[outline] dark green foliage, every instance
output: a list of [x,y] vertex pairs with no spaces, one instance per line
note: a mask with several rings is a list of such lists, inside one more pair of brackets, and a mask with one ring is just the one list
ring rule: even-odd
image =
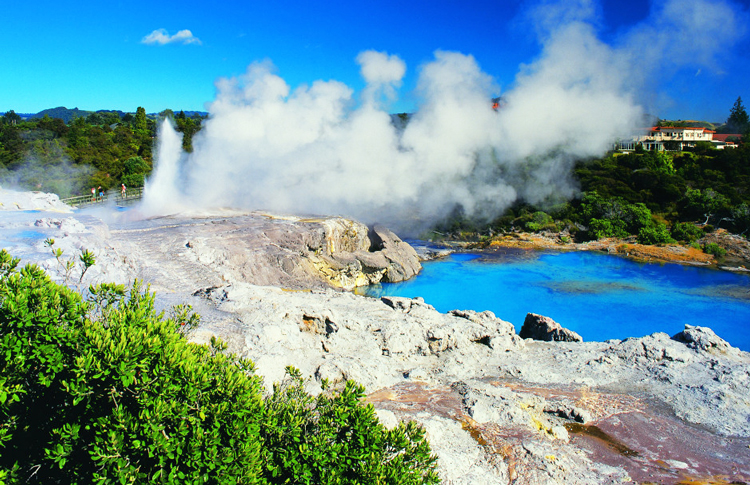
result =
[[679,222],[674,224],[671,231],[671,235],[675,240],[690,243],[698,239],[703,236],[703,232],[701,228],[692,223],[686,222]]
[[738,133],[745,133],[750,127],[750,118],[742,103],[741,97],[738,97],[735,103],[731,109],[729,118],[727,120],[727,124],[731,132]]
[[722,247],[717,244],[712,242],[707,244],[703,246],[703,251],[709,254],[711,254],[717,257],[721,257],[725,256],[727,251]]
[[557,228],[552,217],[546,213],[541,211],[536,211],[531,216],[531,220],[524,225],[528,231],[535,232],[546,230],[556,231]]
[[683,214],[690,220],[698,219],[704,217],[707,223],[715,214],[725,212],[729,209],[730,203],[728,198],[709,187],[702,191],[698,189],[688,189],[686,192],[682,201]]
[[642,167],[658,173],[669,174],[674,174],[675,170],[673,164],[672,156],[670,153],[663,151],[650,151],[640,158]]
[[746,233],[750,227],[750,204],[743,202],[732,209],[731,214],[731,220],[736,230],[742,234]]
[[605,237],[615,237],[622,238],[632,234],[638,234],[644,228],[648,227],[651,223],[651,212],[643,203],[631,204],[620,198],[613,198],[605,199],[595,192],[585,194],[581,204],[581,213],[584,224],[589,226],[590,235],[597,239]]
[[651,225],[644,227],[639,230],[637,239],[640,244],[650,244],[648,245],[675,243],[675,240],[670,235],[670,231],[664,223],[658,222],[653,222]]
[[182,110],[178,115],[176,115],[174,120],[176,125],[175,129],[183,134],[182,145],[183,149],[187,152],[193,152],[192,141],[193,135],[201,129],[201,120],[199,116],[197,119],[187,117]]
[[323,392],[315,398],[307,394],[299,371],[287,367],[287,377],[282,383],[274,385],[273,395],[266,401],[265,415],[261,430],[264,442],[263,457],[266,478],[273,483],[327,484],[352,483],[396,483],[413,484],[438,482],[433,469],[435,461],[424,438],[424,431],[413,423],[402,424],[390,431],[380,426],[372,406],[359,404],[364,395],[364,388],[350,381],[340,393]]
[[600,219],[594,218],[589,221],[589,235],[594,239],[611,238],[609,237],[624,238],[630,235],[625,228],[624,222],[616,219]]
[[[575,165],[574,173],[584,197],[562,205],[559,209],[544,208],[558,230],[566,229],[579,240],[587,238],[642,236],[641,240],[668,241],[669,236],[685,241],[694,240],[694,236],[678,229],[673,236],[665,233],[662,226],[651,224],[652,214],[668,226],[677,227],[680,222],[694,223],[725,228],[735,233],[747,234],[750,230],[750,176],[750,144],[716,151],[711,145],[688,152],[649,152],[640,147],[634,153],[609,155],[600,159],[580,161]],[[534,220],[534,215],[541,210],[521,200],[487,223],[464,216],[463,212],[456,212],[437,229],[454,237],[467,238],[466,231],[473,231],[474,235],[498,231],[526,230],[537,231],[551,229],[551,225]]]
[[10,110],[4,114],[0,120],[0,124],[16,125],[20,123],[22,120],[21,116],[14,112],[14,110]]
[[123,184],[124,184],[128,187],[144,187],[145,178],[151,170],[150,166],[143,158],[136,156],[137,157],[132,157],[125,161],[123,175],[121,179]]
[[[141,107],[135,115],[125,114],[121,120],[119,112],[113,111],[85,112],[61,108],[53,110],[47,110],[31,120],[12,123],[0,122],[0,185],[15,185],[28,190],[39,190],[57,193],[62,197],[89,193],[91,187],[101,187],[105,191],[124,183],[130,187],[143,186],[146,176],[150,173],[155,123]],[[196,113],[193,118],[183,118],[186,148],[190,148],[192,137],[201,127],[201,115]],[[126,166],[126,162],[134,157],[140,157],[145,164],[134,169]],[[50,117],[55,114],[72,114],[69,126],[63,119]]]
[[435,464],[422,430],[409,424],[388,432],[378,423],[370,406],[361,405],[362,388],[350,382],[342,392],[327,392],[316,398],[305,393],[298,373],[291,372],[292,380],[275,387],[273,394],[264,401],[260,378],[254,375],[252,363],[224,353],[225,346],[214,339],[209,347],[189,343],[183,334],[199,321],[186,306],[175,307],[168,315],[155,311],[154,296],[135,283],[128,293],[123,286],[107,284],[89,288],[89,298],[55,283],[35,265],[18,270],[18,261],[2,250],[0,254],[0,482],[20,483],[436,483]]

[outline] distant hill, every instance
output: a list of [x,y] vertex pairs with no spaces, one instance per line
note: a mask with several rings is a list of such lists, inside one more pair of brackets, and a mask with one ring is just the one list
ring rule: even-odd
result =
[[[19,114],[23,119],[38,119],[42,118],[46,115],[52,118],[57,118],[62,119],[65,123],[69,123],[73,119],[79,117],[86,117],[95,111],[81,110],[77,108],[70,109],[65,107],[57,107],[43,110],[35,114]],[[134,115],[136,111],[130,112],[125,112],[118,110],[108,110],[97,110],[96,113],[117,113],[121,119],[125,114],[129,113]],[[209,116],[207,112],[199,111],[184,111],[186,116],[191,117],[197,114],[203,117]],[[154,119],[158,117],[158,113],[149,113],[147,116]],[[173,110],[174,113],[179,113],[181,110]]]
[[42,118],[46,115],[52,118],[57,118],[61,119],[66,123],[70,122],[73,119],[79,117],[85,117],[94,112],[81,110],[77,108],[69,109],[65,107],[54,108],[46,109],[29,117],[29,119],[33,119]]

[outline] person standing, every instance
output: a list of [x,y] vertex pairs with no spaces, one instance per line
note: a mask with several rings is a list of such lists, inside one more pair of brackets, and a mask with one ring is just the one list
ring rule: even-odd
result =
[[121,198],[124,199],[126,198],[126,187],[124,183],[122,184],[121,185]]

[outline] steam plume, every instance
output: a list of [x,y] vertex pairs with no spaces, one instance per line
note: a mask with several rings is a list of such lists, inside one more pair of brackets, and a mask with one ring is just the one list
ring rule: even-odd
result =
[[[534,63],[522,66],[513,87],[503,95],[506,105],[496,113],[490,101],[499,89],[471,55],[437,50],[434,59],[420,68],[418,88],[422,104],[403,130],[396,129],[384,105],[395,98],[407,66],[396,56],[374,51],[362,52],[357,58],[366,86],[357,105],[352,89],[337,81],[320,81],[293,89],[278,75],[270,61],[251,64],[244,76],[216,81],[217,95],[209,107],[210,117],[193,141],[194,152],[186,156],[174,151],[174,133],[170,125],[162,128],[158,171],[147,187],[146,204],[158,210],[166,206],[157,197],[179,202],[181,196],[200,206],[226,206],[300,213],[342,214],[368,222],[383,222],[401,229],[422,229],[459,205],[468,215],[486,219],[496,217],[518,198],[543,206],[573,197],[577,189],[570,176],[574,160],[603,154],[616,138],[628,135],[641,126],[644,112],[639,96],[648,82],[648,70],[667,58],[664,51],[640,55],[644,44],[663,46],[690,36],[721,35],[726,45],[741,35],[737,26],[721,33],[694,14],[689,21],[673,20],[676,10],[696,13],[707,6],[705,0],[669,1],[612,47],[597,38],[595,23],[596,6],[589,0],[544,3],[567,23],[555,25],[547,15],[537,25],[543,52]],[[710,67],[717,61],[709,41],[701,46],[701,55],[688,60]],[[727,3],[711,3],[711,9],[730,9]],[[687,61],[671,56],[669,62],[676,67]]]

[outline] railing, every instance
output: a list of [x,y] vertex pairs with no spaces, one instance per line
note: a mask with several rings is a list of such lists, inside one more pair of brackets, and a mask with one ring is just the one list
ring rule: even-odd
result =
[[136,188],[127,188],[124,197],[120,191],[112,190],[106,193],[101,197],[97,194],[96,196],[90,195],[78,196],[61,199],[61,201],[71,206],[79,207],[104,203],[111,201],[118,205],[127,205],[132,204],[140,200],[143,194],[143,188],[140,187]]

